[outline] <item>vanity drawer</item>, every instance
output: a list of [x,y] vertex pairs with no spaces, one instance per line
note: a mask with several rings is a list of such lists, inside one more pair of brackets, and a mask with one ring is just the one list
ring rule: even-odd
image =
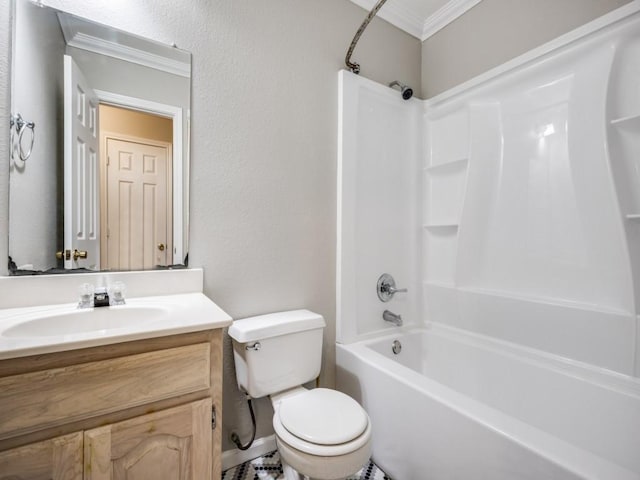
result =
[[150,403],[194,392],[208,390],[211,384],[210,367],[210,343],[200,343],[116,358],[27,373],[0,378],[0,439],[6,438]]

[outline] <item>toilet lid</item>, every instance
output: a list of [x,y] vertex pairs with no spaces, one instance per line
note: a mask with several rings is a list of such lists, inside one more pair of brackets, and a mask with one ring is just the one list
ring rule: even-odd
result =
[[348,442],[360,436],[365,430],[368,424],[368,417],[360,405],[350,397],[338,391],[322,388],[317,388],[290,398],[282,402],[278,410],[279,419],[283,426],[293,435],[306,441],[321,445],[335,445]]

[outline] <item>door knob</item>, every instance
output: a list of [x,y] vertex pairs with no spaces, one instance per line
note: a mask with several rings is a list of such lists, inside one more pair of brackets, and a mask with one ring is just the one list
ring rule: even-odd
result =
[[158,246],[158,248],[160,251],[164,251],[165,250],[165,246],[164,243],[159,243]]
[[86,251],[80,251],[76,249],[75,249],[73,253],[73,257],[74,261],[76,261],[80,258],[85,259],[88,257],[88,252]]
[[69,250],[66,250],[62,251],[57,251],[55,257],[59,260],[65,259],[66,260],[70,260],[71,256],[71,251]]

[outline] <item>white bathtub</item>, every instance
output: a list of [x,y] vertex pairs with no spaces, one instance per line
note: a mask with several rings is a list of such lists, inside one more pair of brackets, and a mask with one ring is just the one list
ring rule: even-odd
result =
[[[373,421],[373,458],[394,480],[485,479],[489,480],[598,479],[607,480],[640,479],[640,381],[634,378],[440,325],[434,325],[426,330],[413,330],[373,340],[337,346],[337,387],[361,402]],[[392,353],[391,346],[394,339],[399,339],[403,347],[399,356]]]

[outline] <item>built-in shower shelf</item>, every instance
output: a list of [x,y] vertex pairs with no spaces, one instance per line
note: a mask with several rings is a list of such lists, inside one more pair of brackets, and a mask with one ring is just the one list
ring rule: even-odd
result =
[[468,161],[467,157],[455,160],[449,161],[428,166],[425,169],[428,173],[433,174],[446,174],[464,170],[464,169]]
[[622,117],[611,120],[611,124],[615,126],[620,126],[635,125],[640,127],[640,114],[633,115]]
[[451,222],[452,223],[446,222],[442,222],[444,223],[428,223],[423,225],[424,228],[428,230],[438,230],[447,229],[454,230],[458,228],[459,224]]
[[625,216],[627,220],[638,221],[640,221],[640,214],[628,214]]

